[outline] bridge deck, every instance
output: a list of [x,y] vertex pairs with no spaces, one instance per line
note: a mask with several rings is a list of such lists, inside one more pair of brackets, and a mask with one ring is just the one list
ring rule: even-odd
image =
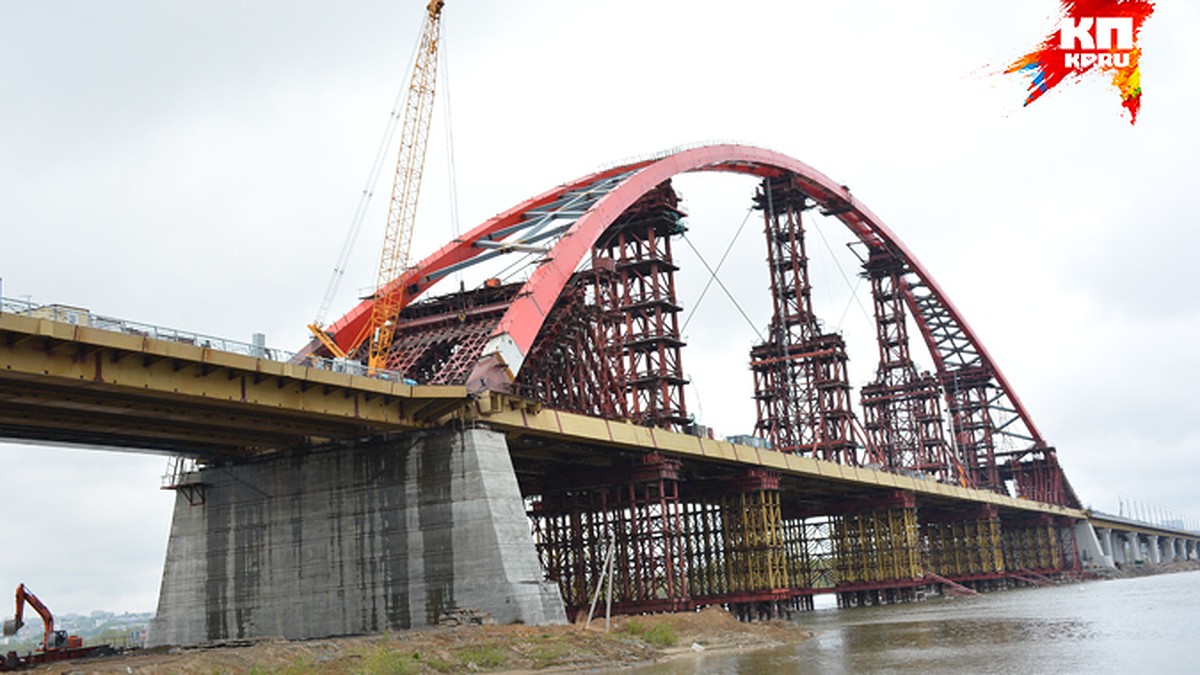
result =
[[831,499],[862,500],[899,490],[912,492],[928,506],[953,510],[958,506],[988,504],[1004,510],[1083,518],[1083,511],[862,467],[855,467],[690,435],[547,409],[529,402],[495,393],[472,400],[463,387],[411,385],[235,354],[204,347],[14,314],[2,314],[0,324],[0,437],[152,450],[212,459],[253,455],[306,444],[353,439],[434,427],[456,416],[467,423],[482,423],[507,432],[516,465],[526,478],[566,471],[566,467],[612,467],[631,456],[652,451],[688,460],[688,471],[694,479],[728,476],[749,466],[778,472],[799,503],[825,504]]
[[428,427],[467,401],[466,388],[451,386],[417,386],[235,354],[197,345],[151,338],[15,314],[0,315],[0,437],[162,451],[205,458],[248,455],[316,442],[357,438]]
[[[914,492],[923,503],[951,508],[956,504],[988,504],[1003,510],[1041,513],[1078,519],[1086,517],[1084,511],[869,468],[850,466],[687,434],[530,406],[527,402],[497,394],[477,400],[471,417],[494,428],[507,430],[518,471],[542,465],[544,471],[559,470],[568,464],[608,465],[596,455],[596,449],[633,452],[651,451],[689,460],[688,466],[709,467],[696,477],[713,477],[737,468],[758,467],[777,472],[785,478],[784,486],[802,494],[801,501],[826,505],[832,497],[852,501],[868,499],[890,492],[905,491]],[[546,440],[558,441],[547,445]]]

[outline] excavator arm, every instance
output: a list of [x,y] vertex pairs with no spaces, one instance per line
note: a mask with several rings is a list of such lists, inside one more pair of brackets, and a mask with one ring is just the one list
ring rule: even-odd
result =
[[27,602],[41,618],[44,624],[45,630],[42,647],[44,651],[55,646],[56,640],[51,639],[54,635],[54,619],[49,609],[32,593],[28,591],[22,582],[16,589],[16,603],[15,614],[13,618],[5,621],[3,625],[3,635],[8,636],[15,635],[24,624],[23,619],[24,606]]

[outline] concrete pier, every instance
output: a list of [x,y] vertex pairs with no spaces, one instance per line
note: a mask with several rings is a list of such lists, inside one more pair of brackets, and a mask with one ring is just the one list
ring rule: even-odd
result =
[[1084,563],[1112,569],[1115,565],[1113,556],[1111,552],[1111,541],[1107,539],[1111,532],[1107,530],[1098,531],[1087,521],[1080,521],[1075,527],[1075,534],[1076,542]]
[[192,489],[177,496],[157,613],[150,626],[149,645],[184,645],[231,638],[281,636],[292,639],[377,632],[434,624],[445,610],[474,608],[488,612],[497,622],[566,623],[558,587],[543,580],[504,435],[485,429],[408,435],[391,441],[348,447],[299,450],[249,462],[207,468],[189,477]]

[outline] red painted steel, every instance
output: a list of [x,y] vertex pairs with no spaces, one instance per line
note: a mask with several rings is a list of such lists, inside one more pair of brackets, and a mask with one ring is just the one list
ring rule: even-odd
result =
[[944,438],[940,388],[936,379],[928,373],[918,373],[909,350],[908,319],[904,275],[907,270],[905,263],[882,249],[871,252],[864,264],[865,272],[871,283],[879,361],[875,380],[861,389],[861,402],[864,413],[864,427],[884,465],[890,468],[930,474],[947,481],[963,479],[961,467]]
[[794,174],[764,179],[755,197],[756,208],[763,212],[773,313],[766,340],[750,350],[757,411],[756,432],[769,440],[776,451],[804,454],[820,459],[854,465],[866,463],[857,451],[850,400],[845,343],[839,334],[824,332],[812,305],[803,213],[814,206]]

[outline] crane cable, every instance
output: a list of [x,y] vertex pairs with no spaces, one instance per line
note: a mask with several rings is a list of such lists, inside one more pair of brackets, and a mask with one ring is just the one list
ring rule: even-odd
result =
[[[327,285],[326,290],[312,326],[323,328],[329,311],[343,278],[371,201],[386,163],[396,130],[401,120],[400,110],[405,98],[410,78],[406,77],[397,92],[383,133],[378,144],[365,182],[338,257]],[[416,51],[419,47],[419,43],[414,47],[408,63],[415,63]]]
[[[442,53],[440,61],[440,69],[441,81],[439,87],[442,93],[440,98],[443,103],[443,114],[445,134],[448,186],[449,216],[453,239],[457,240],[460,235],[460,230],[453,132],[451,108],[449,65],[446,28],[443,23],[440,48]],[[461,285],[463,278],[463,270],[455,270],[455,280]]]
[[405,303],[403,288],[386,289],[399,282],[408,267],[436,89],[441,31],[441,14],[445,0],[429,0],[406,98],[400,145],[388,214],[387,226],[381,251],[370,317],[346,351],[351,352],[364,342],[368,342],[368,374],[375,374],[386,368],[396,331],[395,323]]

